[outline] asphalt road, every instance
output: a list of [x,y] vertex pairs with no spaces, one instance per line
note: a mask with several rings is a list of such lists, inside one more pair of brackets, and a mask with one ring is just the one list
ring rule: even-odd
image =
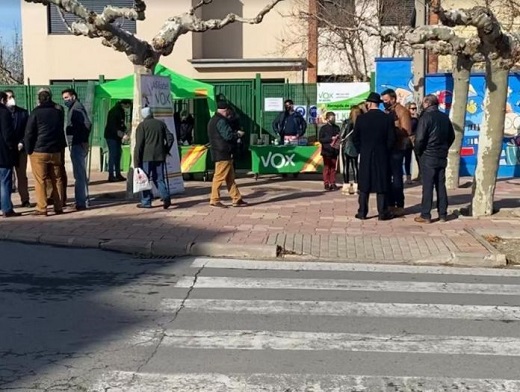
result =
[[238,261],[219,259],[145,260],[108,252],[42,247],[0,242],[0,391],[192,392],[250,391],[310,392],[333,391],[361,392],[520,391],[520,271],[316,263]]

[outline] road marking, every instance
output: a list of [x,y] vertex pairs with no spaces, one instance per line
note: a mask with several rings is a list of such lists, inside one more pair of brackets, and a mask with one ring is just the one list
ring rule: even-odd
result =
[[289,331],[218,330],[167,330],[163,335],[155,330],[145,330],[134,336],[132,340],[133,344],[147,346],[157,344],[159,338],[162,338],[162,345],[178,348],[191,349],[253,350],[323,351],[374,352],[459,355],[508,356],[516,357],[520,355],[520,338],[506,337],[460,336],[421,335],[415,334],[400,335],[380,334],[332,333]]
[[[461,294],[511,295],[520,295],[520,285],[486,284],[462,283],[425,282],[405,281],[391,281],[327,279],[298,279],[258,278],[214,277],[198,277],[195,287],[199,289],[205,288],[218,289],[251,289],[326,290],[382,292],[380,291],[393,292],[436,293]],[[193,286],[193,277],[184,277],[177,282],[176,287],[189,288]]]
[[203,267],[210,268],[233,269],[258,270],[277,270],[300,271],[324,271],[347,272],[370,272],[393,273],[430,274],[451,275],[497,276],[508,277],[520,277],[520,270],[507,269],[467,268],[423,266],[389,265],[346,263],[306,262],[290,262],[266,261],[215,259],[205,258],[196,258],[190,266],[194,268],[199,268]]
[[112,392],[202,392],[283,392],[287,391],[340,392],[366,391],[389,392],[401,391],[412,392],[467,391],[503,392],[518,392],[520,388],[520,380],[486,379],[473,379],[455,378],[376,376],[352,375],[273,374],[237,374],[193,373],[165,375],[161,374],[124,372],[120,371],[106,374],[88,391],[97,392],[108,390]]
[[[231,313],[236,314],[240,313],[262,315],[269,314],[313,316],[374,317],[430,318],[438,319],[491,320],[514,321],[520,320],[520,307],[508,306],[456,305],[448,304],[427,304],[393,303],[348,302],[332,301],[300,301],[278,300],[238,300],[216,299],[190,299],[185,301],[183,309],[191,311],[198,311],[208,313]],[[177,311],[181,305],[182,300],[174,299],[164,299],[161,306],[169,311]]]

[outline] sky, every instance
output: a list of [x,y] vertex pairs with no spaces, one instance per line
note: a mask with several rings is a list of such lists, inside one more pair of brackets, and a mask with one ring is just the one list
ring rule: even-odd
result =
[[11,41],[15,31],[18,30],[21,34],[21,24],[20,5],[22,0],[0,0],[0,36],[4,41],[9,42]]

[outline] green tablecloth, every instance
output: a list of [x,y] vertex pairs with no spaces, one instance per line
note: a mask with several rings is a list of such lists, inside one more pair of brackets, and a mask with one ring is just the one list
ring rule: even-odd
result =
[[189,146],[180,146],[181,170],[182,173],[205,173],[207,170],[208,148],[204,145],[193,145]]
[[314,173],[321,173],[323,169],[323,161],[321,155],[321,146],[317,145],[313,146],[270,146],[250,146],[252,158],[252,172],[256,174],[278,174],[301,173],[309,172]]

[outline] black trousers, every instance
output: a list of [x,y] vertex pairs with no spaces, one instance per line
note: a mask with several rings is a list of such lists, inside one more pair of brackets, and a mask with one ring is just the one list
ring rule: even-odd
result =
[[350,177],[351,171],[352,169],[352,178],[354,183],[358,183],[358,174],[359,170],[358,165],[358,158],[351,157],[344,154],[343,159],[343,163],[344,161],[343,168],[343,175],[344,183],[348,184],[350,181]]
[[437,206],[439,217],[447,217],[448,201],[448,195],[447,197],[445,170],[446,170],[447,160],[445,159],[434,158],[423,156],[420,160],[421,173],[422,177],[422,192],[421,217],[427,219],[431,219],[431,212],[433,205],[433,192],[435,187],[437,201]]
[[[362,216],[362,217],[366,217],[368,213],[369,209],[369,193],[361,192],[359,194],[359,207],[358,214]],[[387,208],[387,202],[386,204],[387,196],[385,193],[377,193],[377,205],[378,215],[381,217],[385,215]]]

